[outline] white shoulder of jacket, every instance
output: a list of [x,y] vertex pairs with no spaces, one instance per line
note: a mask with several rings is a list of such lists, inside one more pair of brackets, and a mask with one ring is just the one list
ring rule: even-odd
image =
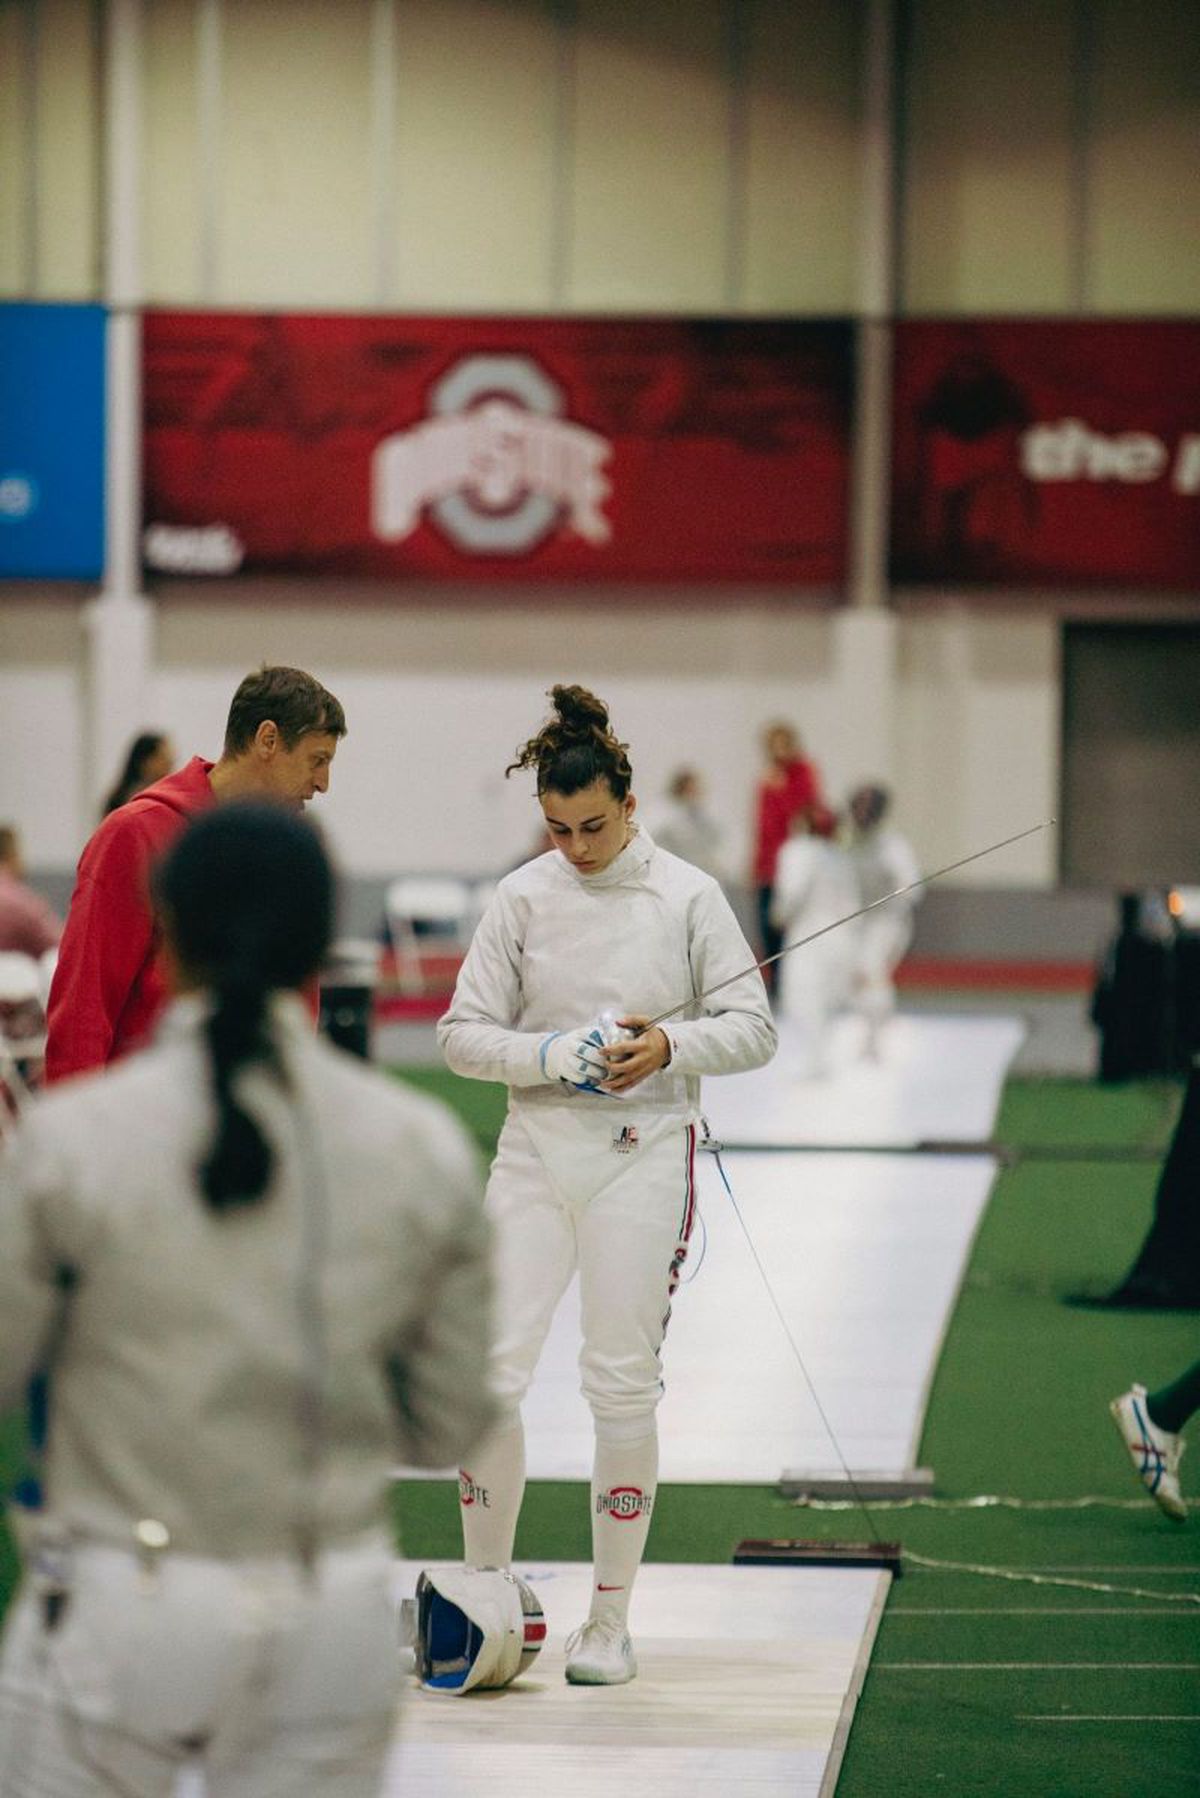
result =
[[[204,1053],[199,1014],[184,1013],[164,1020],[164,1030],[151,1046],[111,1067],[62,1083],[43,1096],[22,1123],[26,1139],[43,1155],[51,1153],[62,1167],[91,1157],[92,1150],[114,1151],[132,1129],[143,1133],[156,1120],[166,1129],[207,1118],[207,1088],[200,1074]],[[475,1181],[475,1155],[465,1129],[447,1105],[328,1045],[305,1020],[284,1031],[292,1069],[326,1130],[356,1139],[365,1154],[378,1154],[385,1143],[435,1164],[452,1183]]]

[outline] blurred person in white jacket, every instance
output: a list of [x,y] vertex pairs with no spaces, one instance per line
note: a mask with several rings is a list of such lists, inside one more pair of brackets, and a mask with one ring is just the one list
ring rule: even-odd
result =
[[664,801],[653,816],[652,827],[655,840],[658,846],[712,875],[718,881],[725,881],[725,867],[722,852],[723,831],[706,808],[702,778],[694,768],[682,767],[671,776]]
[[317,1039],[297,989],[313,978],[329,942],[333,876],[315,831],[282,808],[233,803],[202,816],[183,833],[158,874],[158,898],[177,992],[153,1046],[108,1071],[66,1082],[31,1110],[0,1165],[0,1402],[17,1400],[34,1366],[49,1366],[50,1406],[43,1507],[22,1526],[25,1568],[0,1655],[0,1791],[8,1798],[169,1795],[182,1761],[200,1758],[213,1791],[239,1798],[376,1798],[392,1733],[401,1670],[388,1580],[394,1551],[385,1503],[396,1460],[441,1467],[465,1453],[494,1419],[486,1382],[489,1294],[487,1234],[473,1150],[450,1114]]
[[[860,903],[855,875],[847,851],[836,842],[837,816],[821,803],[812,803],[796,816],[790,837],[780,850],[772,901],[772,920],[786,943],[794,943],[852,914]],[[830,1072],[830,1039],[834,1018],[850,1005],[858,954],[857,922],[848,923],[783,958],[779,964],[778,1010],[791,1027],[788,1070],[799,1078],[822,1078]]]
[[[695,1216],[694,1170],[700,1075],[753,1069],[770,1059],[777,1040],[761,976],[724,895],[710,876],[656,846],[636,820],[627,748],[613,736],[605,704],[580,686],[555,686],[553,719],[520,749],[510,769],[534,769],[540,806],[556,847],[503,879],[476,932],[438,1035],[446,1061],[460,1075],[506,1083],[510,1098],[485,1201],[495,1240],[497,1331],[492,1378],[502,1410],[501,1424],[460,1470],[461,1513],[466,1562],[504,1567],[510,1563],[526,1474],[521,1406],[559,1300],[578,1268],[582,1311],[581,1381],[597,1432],[591,1496],[594,1573],[590,1616],[568,1642],[567,1680],[580,1684],[622,1684],[637,1672],[627,1621],[631,1591],[643,1552],[657,1485],[661,1347]],[[720,992],[655,1029],[647,1021],[736,975]]]
[[866,783],[856,788],[847,803],[851,827],[848,848],[856,878],[860,905],[877,907],[859,921],[856,1005],[867,1024],[867,1053],[873,1057],[879,1054],[883,1029],[895,1009],[894,973],[913,940],[915,909],[924,892],[922,888],[879,905],[875,902],[921,879],[917,858],[908,840],[886,823],[891,805],[890,791],[879,783]]

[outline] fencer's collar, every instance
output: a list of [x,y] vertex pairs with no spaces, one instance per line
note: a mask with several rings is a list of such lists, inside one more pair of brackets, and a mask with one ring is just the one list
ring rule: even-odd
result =
[[647,829],[639,823],[634,823],[632,838],[606,868],[592,875],[582,875],[563,858],[564,865],[571,876],[579,885],[590,890],[620,885],[639,875],[648,863],[654,851],[655,845]]

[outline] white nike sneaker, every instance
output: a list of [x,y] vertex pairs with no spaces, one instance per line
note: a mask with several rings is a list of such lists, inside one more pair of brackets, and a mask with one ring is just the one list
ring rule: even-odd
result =
[[1146,1387],[1135,1383],[1128,1392],[1111,1401],[1109,1407],[1117,1427],[1129,1451],[1137,1476],[1162,1510],[1173,1519],[1181,1521],[1187,1517],[1187,1506],[1182,1496],[1178,1474],[1179,1463],[1185,1444],[1183,1436],[1164,1431],[1152,1422],[1146,1408]]
[[628,1630],[622,1621],[601,1617],[588,1620],[567,1639],[566,1681],[580,1685],[615,1685],[630,1682],[637,1675],[637,1664]]

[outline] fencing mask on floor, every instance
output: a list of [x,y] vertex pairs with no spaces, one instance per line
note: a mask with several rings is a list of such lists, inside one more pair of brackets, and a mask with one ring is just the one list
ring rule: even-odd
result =
[[546,1631],[543,1608],[528,1585],[513,1573],[495,1568],[458,1567],[423,1571],[418,1578],[415,1598],[402,1604],[401,1637],[413,1648],[416,1674],[425,1687],[461,1695],[472,1689],[504,1687],[526,1670],[542,1647]]

